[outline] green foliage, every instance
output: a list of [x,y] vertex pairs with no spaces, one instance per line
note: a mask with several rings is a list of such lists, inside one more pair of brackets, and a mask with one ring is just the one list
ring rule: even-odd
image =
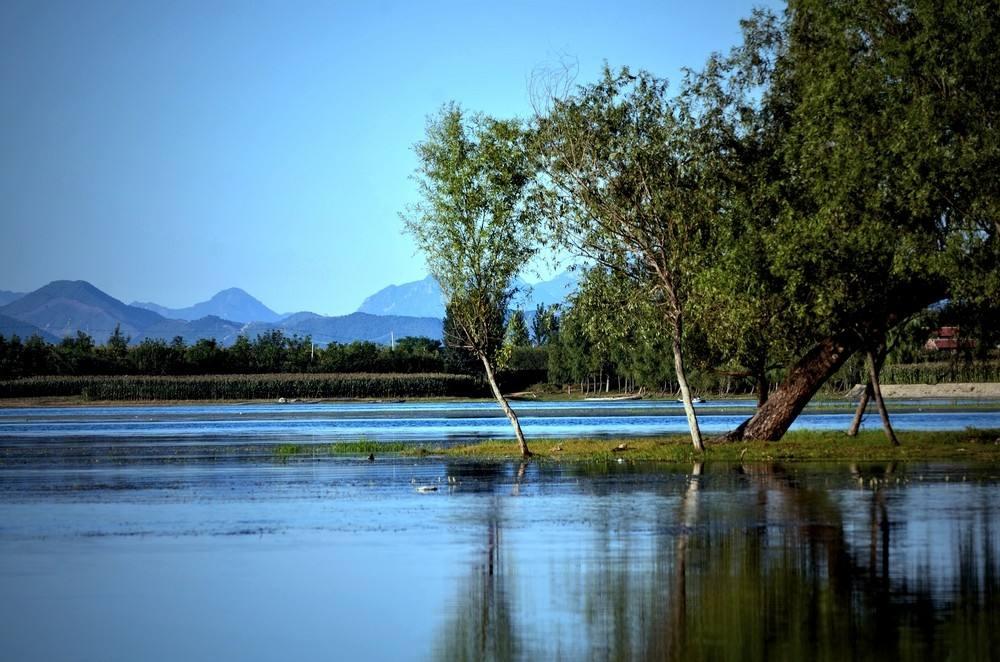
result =
[[546,345],[558,334],[559,326],[559,313],[561,306],[557,304],[546,306],[540,303],[536,307],[535,313],[532,319],[531,327],[532,341],[536,346],[541,347]]
[[422,200],[402,215],[408,232],[413,236],[448,302],[449,325],[446,331],[446,345],[468,349],[476,356],[493,360],[502,343],[508,306],[516,292],[515,279],[537,250],[536,208],[529,196],[528,185],[533,175],[532,164],[523,145],[524,136],[517,122],[496,120],[480,115],[468,117],[453,103],[428,122],[426,140],[415,147],[420,164],[416,176]]
[[517,309],[511,314],[506,328],[505,337],[505,343],[514,348],[528,347],[531,343],[530,337],[523,310]]
[[651,304],[657,304],[669,320],[679,320],[690,292],[689,275],[704,257],[702,252],[713,210],[717,207],[713,188],[703,179],[703,154],[694,149],[693,126],[688,122],[682,107],[667,96],[667,82],[643,71],[635,74],[625,67],[616,73],[607,68],[599,83],[581,87],[575,95],[554,101],[552,112],[538,119],[535,146],[549,185],[548,201],[555,232],[580,254],[630,280]]
[[325,348],[315,346],[310,337],[286,337],[279,331],[259,336],[254,342],[241,335],[231,347],[223,347],[213,339],[202,339],[189,346],[176,339],[169,344],[160,339],[146,339],[131,347],[121,344],[128,339],[112,335],[107,346],[96,347],[90,337],[83,334],[65,339],[55,347],[34,336],[24,345],[19,338],[0,338],[0,377],[19,377],[35,375],[135,374],[158,375],[212,374],[268,372],[349,372],[432,373],[445,371],[445,360],[441,342],[425,338],[402,338],[393,348],[368,342],[355,342],[343,345],[334,342]]

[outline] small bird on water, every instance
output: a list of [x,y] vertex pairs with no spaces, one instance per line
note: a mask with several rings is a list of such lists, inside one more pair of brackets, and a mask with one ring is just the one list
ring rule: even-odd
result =
[[373,462],[375,461],[375,457],[373,453],[370,453],[367,459],[369,462]]

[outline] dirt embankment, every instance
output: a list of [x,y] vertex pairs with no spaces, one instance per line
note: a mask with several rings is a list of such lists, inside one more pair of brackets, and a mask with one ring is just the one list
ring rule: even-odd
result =
[[[894,399],[942,398],[947,399],[951,398],[962,399],[969,398],[1000,399],[1000,383],[944,383],[931,385],[923,384],[893,385],[882,384],[881,389],[884,397]],[[864,391],[864,385],[857,385],[845,396],[851,399],[858,399]]]

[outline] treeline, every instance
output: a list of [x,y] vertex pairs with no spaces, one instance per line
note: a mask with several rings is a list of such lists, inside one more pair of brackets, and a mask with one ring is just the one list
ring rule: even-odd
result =
[[18,337],[6,338],[0,336],[0,378],[16,378],[45,375],[77,376],[86,375],[183,375],[293,373],[398,373],[402,374],[447,372],[441,342],[426,338],[403,338],[390,347],[369,342],[333,343],[325,347],[315,345],[310,337],[286,336],[279,330],[259,335],[253,340],[241,335],[231,346],[224,346],[213,339],[203,339],[189,345],[179,336],[169,342],[159,339],[146,339],[134,346],[117,328],[104,345],[97,345],[89,335],[81,332],[52,345],[36,335],[23,341]]
[[[577,392],[634,391],[677,393],[678,385],[667,337],[650,331],[636,314],[627,323],[606,299],[606,273],[593,268],[582,278],[580,289],[567,306],[552,309],[551,332],[531,361],[545,363],[548,382]],[[888,333],[885,363],[880,374],[883,381],[890,384],[922,384],[1000,381],[1000,320],[994,307],[974,312],[954,305],[927,309]],[[694,392],[721,396],[759,394],[763,384],[764,393],[776,389],[797,357],[786,349],[774,348],[768,362],[757,373],[712,347],[710,325],[693,323],[686,330],[686,350],[689,363],[688,379]],[[856,353],[828,381],[829,389],[842,393],[867,380],[864,356]],[[941,326],[961,329],[961,341],[955,350],[928,350],[926,343]],[[522,365],[527,359],[521,356],[516,364]]]

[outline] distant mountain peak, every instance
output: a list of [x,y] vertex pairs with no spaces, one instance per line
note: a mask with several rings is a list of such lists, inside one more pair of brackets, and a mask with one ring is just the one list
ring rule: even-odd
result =
[[244,323],[255,322],[276,322],[282,317],[240,287],[230,287],[214,294],[210,299],[185,308],[173,309],[150,302],[134,302],[134,305],[157,312],[167,318],[191,321],[208,316],[214,316],[227,320]]
[[377,315],[389,315],[443,318],[445,307],[441,291],[435,279],[430,275],[420,280],[396,285],[390,285],[366,298],[356,312]]
[[[443,318],[445,313],[445,302],[439,286],[433,276],[428,276],[420,280],[386,287],[365,299],[357,312],[379,315],[395,315]],[[523,282],[518,282],[519,293],[514,302],[516,306],[532,311],[539,302],[548,305],[564,302],[577,288],[578,278],[575,273],[563,272],[549,280],[530,285]]]
[[0,308],[0,313],[34,326],[56,337],[63,337],[81,331],[90,334],[98,343],[103,343],[118,326],[124,334],[133,336],[164,319],[156,312],[125,304],[85,281],[58,280],[50,283]]

